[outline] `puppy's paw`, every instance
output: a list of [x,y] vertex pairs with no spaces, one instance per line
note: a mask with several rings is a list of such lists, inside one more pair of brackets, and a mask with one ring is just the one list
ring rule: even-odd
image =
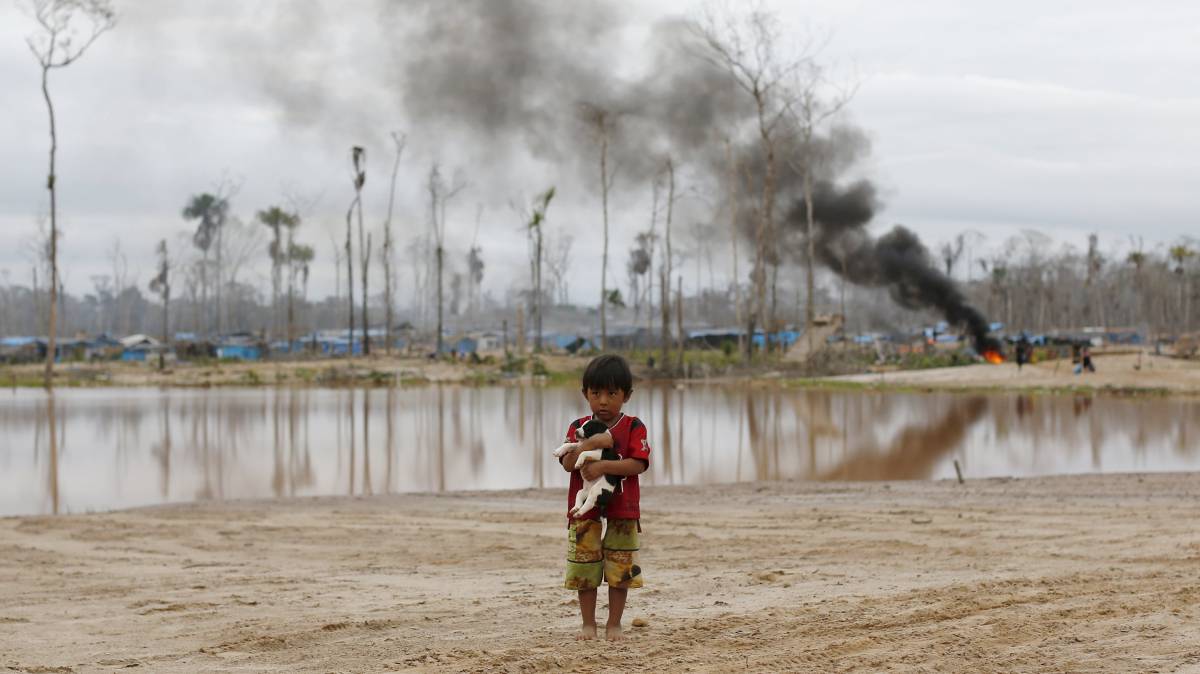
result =
[[553,455],[560,458],[565,455],[565,454],[578,448],[578,443],[565,443],[553,451]]

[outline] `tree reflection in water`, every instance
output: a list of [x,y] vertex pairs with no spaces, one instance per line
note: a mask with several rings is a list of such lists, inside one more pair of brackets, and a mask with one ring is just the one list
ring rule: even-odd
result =
[[[0,401],[0,514],[79,512],[182,500],[539,487],[565,488],[567,478],[549,455],[571,421],[588,411],[576,387],[467,387],[435,385],[367,391],[349,389],[103,390],[17,391]],[[645,485],[803,479],[845,480],[952,478],[952,459],[959,459],[970,477],[1103,471],[1200,470],[1200,401],[1185,399],[1122,399],[1117,397],[923,394],[802,390],[759,384],[747,386],[640,387],[626,410],[647,422],[654,452]],[[65,450],[71,440],[78,451]]]

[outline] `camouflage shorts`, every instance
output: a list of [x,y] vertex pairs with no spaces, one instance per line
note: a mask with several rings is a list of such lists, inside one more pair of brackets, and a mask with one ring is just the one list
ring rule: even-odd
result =
[[564,587],[573,590],[588,590],[598,588],[602,578],[610,587],[625,588],[640,588],[644,585],[641,569],[638,563],[639,533],[639,521],[631,519],[609,519],[601,541],[602,522],[598,520],[579,520],[571,522],[568,529],[567,571]]

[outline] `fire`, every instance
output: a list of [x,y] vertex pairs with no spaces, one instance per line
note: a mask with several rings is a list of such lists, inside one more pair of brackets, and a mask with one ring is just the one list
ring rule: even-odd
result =
[[986,361],[992,364],[997,365],[1004,363],[1005,360],[1002,354],[995,350],[988,350],[984,352],[983,357]]

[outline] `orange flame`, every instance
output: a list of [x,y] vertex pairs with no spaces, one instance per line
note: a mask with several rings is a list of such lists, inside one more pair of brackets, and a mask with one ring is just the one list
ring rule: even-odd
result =
[[988,350],[983,354],[983,358],[988,362],[995,365],[999,365],[1005,362],[1003,355],[994,350]]

